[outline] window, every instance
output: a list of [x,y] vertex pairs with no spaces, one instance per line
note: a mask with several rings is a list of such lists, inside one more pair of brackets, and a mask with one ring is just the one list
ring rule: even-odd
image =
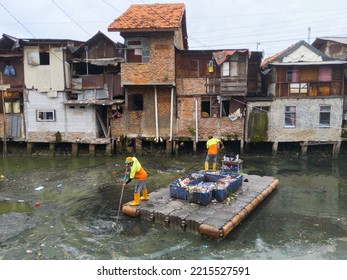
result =
[[320,106],[319,124],[319,127],[330,127],[330,120],[331,110],[331,106]]
[[141,94],[133,94],[128,96],[128,109],[132,111],[142,111],[143,109],[143,95]]
[[296,127],[296,106],[285,106],[285,127]]
[[[18,92],[1,92],[0,95],[0,113],[3,113],[3,109],[5,109],[5,113],[8,114],[18,114],[22,112],[22,105],[21,98]],[[4,100],[4,104],[3,102]]]
[[39,53],[40,59],[40,65],[50,65],[50,59],[49,52],[41,52]]
[[127,62],[130,63],[146,63],[150,62],[150,43],[148,38],[142,38],[138,39],[134,40],[129,40],[126,42],[127,48],[126,54],[127,56]]
[[222,65],[222,76],[229,76],[230,68],[230,63],[228,62],[224,62]]
[[297,83],[299,80],[299,70],[295,68],[290,68],[287,72],[287,78],[286,76],[287,82],[292,82]]
[[55,121],[56,117],[55,114],[55,110],[37,110],[36,113],[37,121],[42,122],[51,122]]
[[291,94],[307,94],[308,90],[308,84],[306,83],[290,83],[289,86],[289,90]]
[[31,65],[35,66],[40,65],[49,65],[50,63],[50,56],[49,51],[43,51],[37,52],[39,51],[34,51],[32,52],[28,52],[28,64]]
[[197,60],[190,60],[189,63],[189,77],[199,77],[199,61]]
[[332,68],[330,67],[320,67],[319,70],[319,81],[323,82],[327,82],[332,81]]
[[230,61],[225,61],[222,65],[222,76],[224,77],[228,76],[232,77],[235,76],[239,76],[246,75],[246,65],[245,61],[232,60]]
[[230,112],[230,100],[222,100],[222,116],[228,116]]
[[217,96],[211,96],[209,97],[202,97],[201,100],[201,116],[202,118],[215,117],[213,118],[219,117],[220,113],[220,107],[219,98],[218,100]]

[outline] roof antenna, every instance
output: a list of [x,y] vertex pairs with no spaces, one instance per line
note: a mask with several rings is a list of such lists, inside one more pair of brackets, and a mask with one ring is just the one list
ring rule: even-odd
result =
[[310,39],[311,27],[308,27],[308,42],[310,45]]

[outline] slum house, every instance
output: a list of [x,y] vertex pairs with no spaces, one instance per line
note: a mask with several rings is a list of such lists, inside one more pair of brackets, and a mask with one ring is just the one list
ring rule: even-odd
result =
[[177,127],[176,132],[177,138],[182,141],[188,139],[193,140],[193,149],[195,150],[199,142],[204,143],[202,148],[205,149],[205,143],[210,135],[222,138],[224,143],[233,144],[237,145],[231,148],[237,152],[243,152],[244,140],[244,129],[246,104],[245,101],[246,96],[256,96],[261,93],[260,66],[262,57],[262,53],[258,52],[251,52],[247,50],[225,50],[215,51],[209,50],[199,51],[177,50],[176,55],[176,75],[177,97]]
[[150,148],[157,147],[169,151],[174,143],[174,129],[176,125],[175,58],[175,49],[187,49],[186,17],[184,4],[158,4],[146,5],[131,5],[124,13],[108,26],[108,31],[113,32],[118,31],[123,38],[126,49],[125,60],[121,68],[122,85],[125,95],[125,102],[122,108],[122,113],[119,117],[112,119],[112,134],[116,136],[119,144],[118,148],[122,150],[122,139],[129,143],[133,141],[135,150],[140,151],[143,147]]
[[0,103],[0,136],[2,140],[4,150],[2,151],[6,154],[7,142],[12,141],[20,142],[25,140],[24,112],[23,111],[23,92],[24,84],[23,61],[23,54],[22,49],[17,38],[4,34],[0,40],[0,96],[1,94]]
[[[330,57],[344,61],[347,61],[347,37],[321,37],[316,39],[311,45],[316,48]],[[342,136],[347,138],[347,86],[344,87],[343,106],[343,125]],[[345,65],[344,78],[344,85],[347,84],[347,65]]]
[[248,112],[246,128],[246,138],[249,143],[256,142],[265,142],[272,143],[272,150],[275,155],[279,145],[285,143],[296,143],[300,145],[302,155],[306,154],[309,145],[333,145],[333,154],[337,157],[341,143],[342,108],[343,102],[342,98],[344,90],[343,75],[345,62],[330,58],[304,41],[300,41],[283,51],[263,61],[262,68],[264,75],[264,84],[269,100],[260,100],[248,101]]
[[23,61],[25,86],[24,91],[24,105],[25,127],[26,131],[25,139],[27,143],[27,148],[29,153],[35,153],[38,147],[48,146],[49,154],[54,155],[57,143],[65,142],[71,142],[70,133],[74,132],[73,128],[69,127],[69,121],[73,115],[66,107],[63,103],[66,97],[65,89],[71,84],[70,65],[68,61],[72,54],[74,47],[78,46],[83,42],[63,39],[20,39],[20,43],[23,49]]
[[[27,148],[30,153],[34,152],[36,146],[48,145],[50,154],[54,154],[57,146],[66,145],[69,152],[77,155],[80,143],[87,145],[87,149],[90,154],[94,154],[96,144],[106,144],[107,151],[111,151],[111,140],[109,119],[112,115],[112,104],[117,102],[108,102],[121,93],[120,88],[119,65],[115,66],[115,60],[122,61],[121,54],[123,47],[113,42],[100,32],[93,38],[84,46],[91,46],[90,60],[86,63],[83,58],[87,53],[81,51],[74,53],[83,42],[77,41],[49,39],[11,39],[16,43],[13,48],[22,55],[23,59],[18,65],[18,74],[23,73],[21,76],[23,80],[21,88],[23,92],[21,106],[23,114],[21,129],[23,137],[19,139],[27,142]],[[88,72],[91,67],[90,73],[99,75],[95,80],[86,78],[84,83],[80,83],[84,72]],[[78,59],[74,70],[70,65],[73,61],[73,56]],[[103,106],[109,105],[106,110],[99,110],[98,105]],[[100,76],[103,71],[107,72],[106,78]],[[72,86],[72,77],[74,82],[77,86]],[[102,63],[102,66],[91,66]],[[100,59],[96,63],[96,56]],[[113,51],[107,50],[107,46]],[[89,92],[93,91],[94,95]],[[113,66],[114,70],[110,70]]]
[[94,153],[96,147],[106,147],[106,154],[111,154],[114,149],[114,143],[111,128],[111,122],[112,118],[119,117],[121,113],[120,104],[124,102],[124,98],[121,86],[120,66],[124,59],[124,45],[115,42],[99,31],[97,34],[81,45],[73,54],[71,61],[71,85],[66,90],[66,97],[64,103],[68,116],[66,125],[68,130],[62,139],[64,141],[72,142],[76,154],[82,145],[89,144],[89,153]]

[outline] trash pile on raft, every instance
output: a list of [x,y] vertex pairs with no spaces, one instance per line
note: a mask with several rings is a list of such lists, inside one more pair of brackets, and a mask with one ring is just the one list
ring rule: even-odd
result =
[[226,170],[214,171],[207,170],[209,171],[196,171],[186,175],[185,178],[178,179],[173,183],[169,185],[170,193],[170,197],[180,199],[186,200],[190,203],[195,203],[204,206],[208,205],[211,201],[215,200],[219,202],[222,202],[232,194],[236,192],[242,185],[243,179],[243,175],[235,172]]

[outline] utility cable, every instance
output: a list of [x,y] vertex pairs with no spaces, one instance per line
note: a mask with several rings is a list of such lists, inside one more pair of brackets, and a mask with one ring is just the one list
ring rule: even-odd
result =
[[53,4],[57,7],[69,18],[81,29],[87,34],[90,36],[93,36],[87,31],[77,22],[68,14],[53,0],[51,0]]
[[35,34],[34,36],[32,32],[30,32],[30,30],[25,27],[25,25],[20,22],[7,8],[0,2],[0,4],[6,12],[16,20],[29,34],[35,38]]

